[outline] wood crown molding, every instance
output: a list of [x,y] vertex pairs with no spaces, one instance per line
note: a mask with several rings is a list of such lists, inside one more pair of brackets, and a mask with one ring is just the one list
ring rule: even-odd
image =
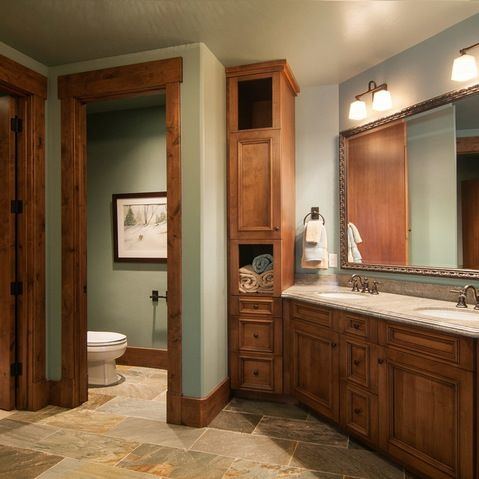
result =
[[289,85],[296,96],[300,93],[300,88],[288,63],[285,59],[277,60],[252,64],[230,67],[226,68],[226,78],[275,72],[282,72],[285,76]]
[[47,78],[39,73],[32,70],[0,54],[0,84],[7,89],[9,93],[24,95],[35,95],[45,99],[47,98]]
[[208,425],[227,404],[230,398],[230,381],[228,377],[221,383],[205,398],[195,398],[183,396],[182,399],[181,411],[182,417],[182,424],[193,427],[204,427]]
[[60,76],[58,80],[58,95],[59,99],[74,97],[83,100],[93,99],[98,100],[104,95],[108,99],[114,91],[116,97],[128,96],[163,89],[168,84],[182,82],[183,74],[182,57],[173,58],[102,69]]

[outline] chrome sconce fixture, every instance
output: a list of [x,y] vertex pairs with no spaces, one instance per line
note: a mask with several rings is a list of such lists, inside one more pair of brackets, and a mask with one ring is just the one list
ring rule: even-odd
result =
[[467,51],[479,46],[479,43],[476,43],[460,50],[460,56],[454,59],[452,70],[451,80],[459,82],[462,82],[474,79],[478,76],[478,69],[475,57],[473,55],[467,54]]
[[361,120],[367,118],[367,112],[366,103],[361,98],[368,94],[372,94],[372,108],[376,111],[384,111],[389,110],[392,106],[392,100],[391,95],[387,88],[386,82],[378,86],[375,81],[370,81],[368,84],[368,90],[360,94],[355,96],[356,100],[350,104],[349,119],[354,120]]

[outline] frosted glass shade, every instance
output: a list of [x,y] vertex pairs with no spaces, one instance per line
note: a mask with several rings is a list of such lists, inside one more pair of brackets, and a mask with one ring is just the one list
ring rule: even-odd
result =
[[467,81],[477,77],[478,75],[478,71],[475,57],[469,54],[465,54],[458,57],[454,60],[452,71],[451,80],[461,82]]
[[383,111],[388,110],[392,108],[392,100],[390,92],[387,90],[379,90],[373,94],[373,99],[372,108],[376,111]]
[[355,100],[357,101],[352,102],[350,106],[349,115],[349,119],[354,120],[361,120],[366,118],[367,117],[367,113],[366,106],[365,102],[359,100]]

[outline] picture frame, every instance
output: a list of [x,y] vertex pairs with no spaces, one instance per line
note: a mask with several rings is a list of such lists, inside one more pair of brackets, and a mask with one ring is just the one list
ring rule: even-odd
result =
[[167,192],[152,192],[150,193],[125,193],[112,195],[112,206],[114,253],[114,262],[167,263]]

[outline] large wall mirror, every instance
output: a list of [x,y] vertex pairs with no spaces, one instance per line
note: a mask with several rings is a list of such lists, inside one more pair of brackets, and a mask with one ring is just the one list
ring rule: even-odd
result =
[[390,117],[359,128],[341,132],[340,143],[341,263],[343,268],[410,273],[479,279],[479,85],[471,88],[447,94],[419,104]]

